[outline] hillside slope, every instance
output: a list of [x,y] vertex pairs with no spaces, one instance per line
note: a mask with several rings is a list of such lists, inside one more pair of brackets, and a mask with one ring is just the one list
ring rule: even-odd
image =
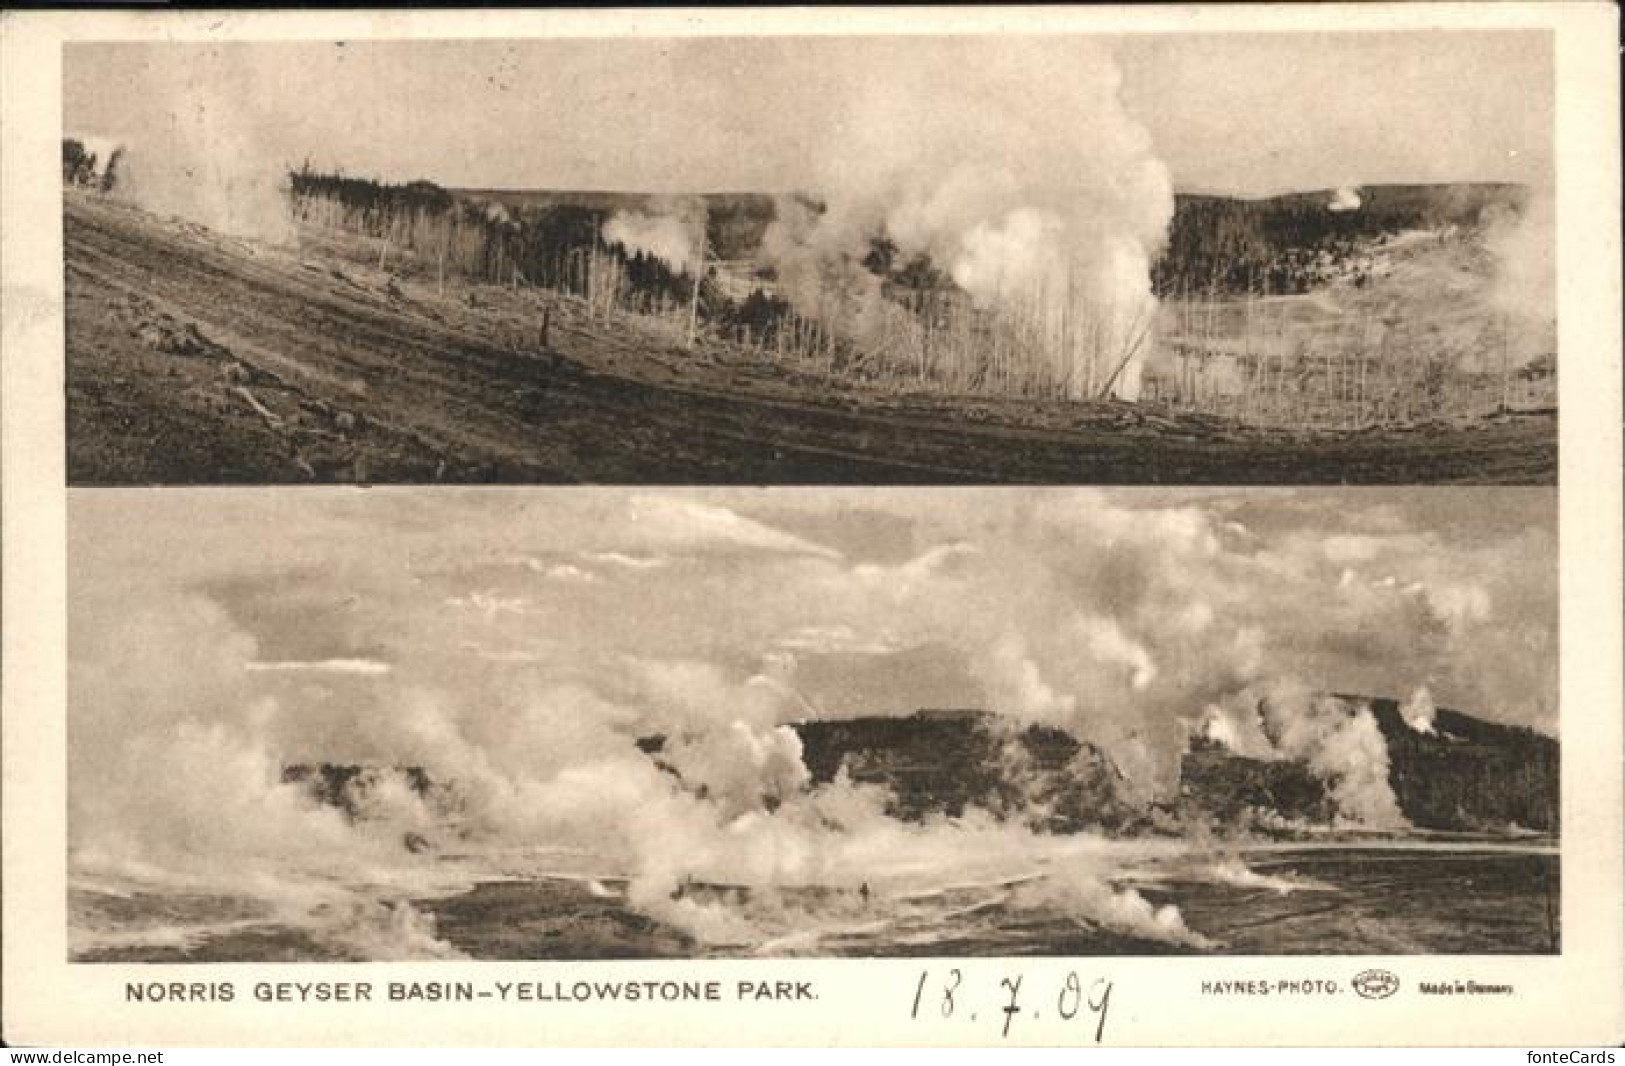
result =
[[1157,414],[1122,404],[1043,403],[872,392],[754,362],[737,349],[711,343],[690,351],[678,339],[625,319],[593,320],[579,302],[531,290],[436,284],[376,269],[373,251],[310,240],[299,253],[256,246],[69,189],[64,222],[67,310],[66,391],[69,484],[386,482],[991,483],[1276,483],[1549,482],[1555,475],[1555,420],[1550,417],[1504,418],[1383,432],[1294,432],[1249,428],[1206,416]]

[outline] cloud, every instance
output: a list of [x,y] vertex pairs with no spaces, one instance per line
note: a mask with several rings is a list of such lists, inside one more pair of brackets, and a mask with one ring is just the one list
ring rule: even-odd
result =
[[802,626],[779,639],[776,646],[788,651],[824,654],[885,655],[901,650],[901,645],[884,634],[862,634],[849,625]]
[[485,590],[476,590],[464,595],[447,597],[444,602],[449,606],[470,609],[477,612],[488,619],[494,619],[505,614],[522,614],[531,609],[531,602],[525,598],[516,596],[510,597]]
[[656,570],[668,565],[669,560],[658,556],[637,556],[619,552],[587,552],[585,558],[596,563],[638,571]]
[[1008,633],[997,641],[983,661],[984,684],[992,710],[1017,717],[1063,723],[1070,721],[1076,715],[1077,699],[1075,695],[1059,692],[1042,677],[1039,666],[1030,656],[1024,640],[1020,634]]
[[1156,677],[1157,669],[1147,649],[1126,635],[1117,623],[1109,619],[1079,618],[1077,625],[1086,647],[1093,656],[1102,662],[1121,666],[1129,672],[1130,686],[1136,691],[1146,689]]
[[571,564],[566,563],[549,566],[543,573],[548,580],[568,583],[581,584],[592,584],[599,580],[596,574]]
[[258,661],[244,663],[243,669],[250,672],[303,672],[378,676],[390,673],[394,669],[392,664],[376,660],[357,658],[334,658],[303,661],[298,660]]
[[640,537],[670,548],[709,549],[727,549],[810,556],[831,560],[839,559],[841,554],[830,548],[743,516],[725,507],[675,495],[657,495],[639,494],[630,499],[627,518]]

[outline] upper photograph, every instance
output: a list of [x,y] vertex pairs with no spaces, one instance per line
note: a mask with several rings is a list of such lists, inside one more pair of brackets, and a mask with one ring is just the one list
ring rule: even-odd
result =
[[1323,484],[1556,483],[1558,453],[1553,44],[1548,31],[1400,33],[702,37],[66,43],[61,157],[66,315],[66,470],[70,485],[380,483]]

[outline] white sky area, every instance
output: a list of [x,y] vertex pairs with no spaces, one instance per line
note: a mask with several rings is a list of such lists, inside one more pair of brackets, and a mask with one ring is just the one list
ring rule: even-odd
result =
[[70,682],[74,721],[104,720],[140,730],[147,703],[168,720],[254,723],[255,736],[278,736],[282,759],[404,757],[356,746],[399,733],[417,743],[430,708],[436,730],[488,735],[498,723],[538,719],[566,732],[588,728],[637,733],[908,711],[924,706],[977,706],[1060,725],[1109,746],[1136,738],[1172,759],[1204,706],[1253,686],[1288,681],[1319,690],[1401,698],[1425,684],[1439,705],[1557,733],[1556,493],[1541,489],[1155,491],[822,489],[398,492],[82,492],[69,495]]
[[[232,44],[71,44],[65,47],[64,129],[142,142],[192,128],[233,131],[228,147],[253,166],[315,165],[399,181],[424,177],[452,187],[567,188],[667,192],[807,190],[844,161],[828,158],[845,136],[861,146],[864,130],[817,130],[822,102],[862,85],[868,73],[953,64],[975,97],[1009,87],[978,82],[984,72],[1019,67],[1026,41],[986,38],[948,47],[919,39],[712,38],[690,39]],[[1516,181],[1539,185],[1549,181],[1553,113],[1551,43],[1545,32],[1450,32],[1365,34],[1183,35],[1078,39],[1078,63],[1116,65],[1127,114],[1144,126],[1178,189],[1261,195],[1282,191],[1397,182]],[[1023,90],[1009,104],[1054,115],[1057,137],[1089,138],[1089,115]],[[1047,46],[1033,62],[1068,62]]]

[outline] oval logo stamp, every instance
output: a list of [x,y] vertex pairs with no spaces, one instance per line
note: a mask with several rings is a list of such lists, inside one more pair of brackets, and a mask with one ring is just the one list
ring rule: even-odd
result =
[[1371,969],[1360,973],[1351,981],[1355,990],[1361,997],[1369,999],[1383,999],[1392,995],[1398,990],[1400,982],[1396,974],[1382,969]]

